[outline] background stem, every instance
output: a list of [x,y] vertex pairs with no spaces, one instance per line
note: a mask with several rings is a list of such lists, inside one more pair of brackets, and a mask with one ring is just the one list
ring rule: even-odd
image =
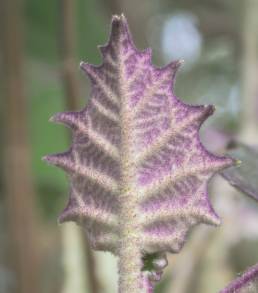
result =
[[[64,292],[70,292],[71,290],[66,288],[73,288],[74,281],[78,282],[78,277],[80,278],[79,282],[81,284],[81,292],[85,291],[86,284],[84,279],[87,278],[90,292],[99,293],[100,289],[95,272],[95,261],[94,256],[89,246],[88,242],[85,238],[84,233],[79,227],[73,225],[65,228],[63,225],[61,229],[64,248],[64,264],[66,268],[67,275],[65,277],[71,281],[69,285],[67,281],[65,282]],[[79,106],[80,88],[77,77],[78,71],[78,66],[79,62],[75,60],[76,52],[76,5],[75,6],[76,1],[66,0],[60,0],[60,9],[61,13],[60,17],[61,21],[61,28],[60,49],[62,65],[62,77],[65,94],[65,102],[67,110],[72,111],[79,110]],[[70,255],[75,244],[79,250],[77,256],[77,265],[73,267],[76,271],[69,269],[70,263]],[[74,239],[67,237],[67,233],[74,234]],[[81,256],[83,256],[83,263],[81,260]],[[87,276],[83,276],[86,272]],[[73,290],[79,293],[78,290]]]
[[130,293],[132,292],[137,293],[142,293],[142,274],[141,270],[143,265],[142,260],[142,256],[141,247],[137,231],[138,230],[132,222],[133,208],[132,200],[129,199],[126,204],[121,205],[121,214],[122,220],[120,226],[120,246],[118,254],[119,256],[118,268],[119,270],[119,293]]
[[23,47],[23,28],[22,1],[16,0],[5,0],[1,2],[2,28],[2,48],[4,67],[3,65],[4,111],[4,138],[1,143],[4,143],[4,158],[3,162],[4,172],[4,183],[7,217],[9,242],[8,245],[9,254],[15,277],[15,292],[24,293],[31,293],[40,292],[39,271],[39,247],[38,236],[37,214],[30,158],[31,154],[29,145],[27,129],[27,105],[26,96],[24,90],[24,75],[23,66],[24,62]]
[[257,143],[258,133],[257,123],[258,101],[258,33],[257,29],[258,25],[258,0],[247,0],[242,2],[244,14],[243,17],[242,50],[243,54],[242,69],[242,113],[240,138],[241,138],[247,143]]

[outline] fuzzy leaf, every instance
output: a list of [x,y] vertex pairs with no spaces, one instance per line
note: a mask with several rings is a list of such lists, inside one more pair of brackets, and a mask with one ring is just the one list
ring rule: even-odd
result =
[[226,287],[226,288],[219,292],[220,293],[257,293],[258,291],[258,264],[256,264],[256,265],[250,268],[240,277],[236,279]]
[[235,142],[230,144],[228,152],[231,155],[238,158],[242,161],[241,165],[237,167],[228,168],[228,169],[221,172],[222,176],[227,180],[228,180],[230,184],[238,189],[258,201],[258,180],[257,182],[258,174],[258,150],[254,148],[241,143]]
[[208,152],[200,142],[199,129],[208,116],[214,112],[214,106],[198,106],[188,105],[179,100],[174,93],[175,74],[181,63],[180,61],[172,62],[161,69],[151,64],[151,50],[140,51],[135,48],[124,16],[113,16],[110,39],[106,45],[99,47],[103,57],[103,64],[96,66],[86,63],[81,63],[81,67],[91,81],[91,98],[86,108],[79,112],[68,112],[56,114],[51,120],[69,126],[73,132],[73,142],[69,151],[61,154],[46,156],[44,160],[65,170],[69,175],[71,183],[70,196],[67,206],[60,217],[60,221],[75,221],[85,228],[91,245],[94,249],[111,251],[116,254],[118,249],[127,245],[137,245],[143,252],[148,254],[167,251],[178,252],[184,243],[189,229],[200,222],[215,225],[220,222],[209,201],[207,190],[208,181],[217,172],[233,164],[232,158],[216,156]]

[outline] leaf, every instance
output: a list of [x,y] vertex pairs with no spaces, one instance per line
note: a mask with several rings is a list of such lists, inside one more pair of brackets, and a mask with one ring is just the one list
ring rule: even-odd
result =
[[239,158],[243,162],[238,166],[229,168],[221,172],[222,176],[233,186],[258,201],[258,180],[257,182],[258,174],[258,153],[257,149],[239,142],[231,142],[228,152],[230,156]]
[[[81,63],[81,67],[91,81],[91,98],[86,108],[78,112],[57,113],[51,121],[65,124],[73,130],[73,142],[70,150],[64,153],[46,156],[46,161],[63,169],[68,173],[71,182],[70,195],[67,206],[60,217],[60,222],[75,221],[85,229],[91,245],[94,249],[111,251],[116,254],[122,254],[121,250],[134,245],[143,255],[166,251],[178,252],[184,244],[188,230],[198,223],[217,225],[221,222],[213,209],[208,198],[207,185],[213,174],[235,163],[231,158],[217,156],[208,152],[200,142],[199,131],[202,124],[214,111],[214,107],[209,105],[201,106],[188,105],[179,100],[174,93],[175,76],[181,62],[175,61],[162,68],[151,65],[151,53],[149,49],[140,51],[135,48],[124,16],[113,16],[110,39],[106,45],[99,47],[103,57],[103,64],[96,66],[86,63]],[[132,250],[127,251],[133,255]]]
[[250,268],[240,277],[236,279],[226,287],[226,288],[219,292],[220,293],[257,293],[258,291],[258,264],[256,264],[256,265]]

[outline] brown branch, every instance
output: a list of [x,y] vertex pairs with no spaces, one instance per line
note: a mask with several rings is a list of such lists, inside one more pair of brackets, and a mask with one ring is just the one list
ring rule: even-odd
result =
[[75,10],[75,5],[74,1],[68,0],[60,0],[60,7],[61,15],[60,13],[61,23],[60,48],[61,57],[62,63],[62,69],[63,85],[65,89],[66,101],[66,107],[70,110],[74,110],[78,109],[79,88],[76,74],[78,66],[77,66],[75,61],[76,51],[75,18],[74,20]]
[[23,293],[31,293],[40,292],[39,287],[39,249],[36,230],[37,228],[36,219],[35,196],[33,188],[30,160],[30,152],[28,140],[27,127],[26,98],[25,99],[23,80],[23,49],[22,38],[23,40],[22,27],[23,23],[21,14],[22,8],[21,1],[15,0],[6,0],[1,2],[2,20],[2,36],[3,72],[4,106],[5,104],[4,130],[5,134],[3,142],[4,144],[4,184],[8,222],[8,230],[10,242],[9,245],[12,267],[15,271],[16,283],[16,292]]

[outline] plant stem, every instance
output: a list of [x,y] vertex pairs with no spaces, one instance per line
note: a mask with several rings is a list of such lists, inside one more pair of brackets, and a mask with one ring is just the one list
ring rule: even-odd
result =
[[256,143],[257,131],[257,119],[258,93],[258,84],[257,80],[258,68],[258,34],[257,30],[258,20],[258,0],[247,0],[242,3],[244,12],[243,19],[243,31],[242,35],[243,45],[243,55],[242,68],[243,68],[242,75],[242,94],[243,98],[242,101],[242,126],[240,136],[246,143]]
[[[60,26],[61,30],[60,39],[60,53],[63,66],[62,67],[62,78],[65,95],[66,108],[70,110],[78,110],[79,106],[80,87],[77,77],[77,73],[76,50],[76,2],[68,0],[60,0]],[[82,250],[77,252],[82,254],[86,262],[83,262],[84,268],[77,267],[77,271],[81,277],[79,281],[85,286],[83,278],[83,274],[79,273],[86,271],[88,275],[88,284],[90,291],[96,293],[100,292],[100,286],[97,280],[96,274],[94,269],[95,265],[95,261],[94,256],[90,248],[88,243],[84,238],[84,231],[80,231],[78,227],[70,226],[72,227],[65,227],[61,228],[62,234],[63,234],[64,244],[67,248],[67,252],[69,257],[69,249],[72,250],[73,242],[76,240],[71,241],[67,236],[67,230],[74,234],[77,241],[76,245]],[[68,267],[65,269],[69,270],[69,259],[64,261],[68,263]],[[73,274],[75,278],[76,281],[76,274]],[[71,283],[73,279],[70,277]]]
[[[138,203],[137,190],[135,189],[133,180],[135,172],[132,143],[133,140],[131,130],[132,120],[126,99],[126,92],[123,88],[123,84],[127,84],[121,80],[121,91],[123,98],[121,102],[121,123],[122,127],[121,132],[121,167],[122,173],[120,191],[120,215],[119,232],[120,240],[118,253],[119,259],[118,267],[119,269],[119,293],[142,293],[142,269],[143,265],[142,258],[142,252],[140,235],[140,226],[138,223],[140,216],[138,212]],[[122,73],[121,76],[125,76]]]
[[40,275],[40,246],[38,240],[38,217],[35,199],[35,194],[32,177],[30,144],[27,126],[27,101],[24,86],[24,72],[23,68],[24,64],[23,35],[23,10],[22,1],[7,1],[0,1],[0,8],[2,19],[1,33],[2,37],[1,50],[3,62],[3,79],[4,96],[2,105],[4,105],[4,137],[0,139],[4,147],[3,163],[6,206],[8,230],[8,235],[10,240],[9,247],[9,254],[14,275],[15,284],[12,292],[27,293],[31,293],[40,292],[39,273]]
[[120,231],[120,236],[119,261],[119,293],[127,293],[131,292],[138,293],[142,293],[142,274],[141,270],[142,266],[142,260],[141,247],[137,231],[137,227],[132,223],[131,219],[133,215],[133,204],[130,198],[127,201],[128,204],[123,206],[121,210],[121,214],[123,218],[123,222],[121,222]]

